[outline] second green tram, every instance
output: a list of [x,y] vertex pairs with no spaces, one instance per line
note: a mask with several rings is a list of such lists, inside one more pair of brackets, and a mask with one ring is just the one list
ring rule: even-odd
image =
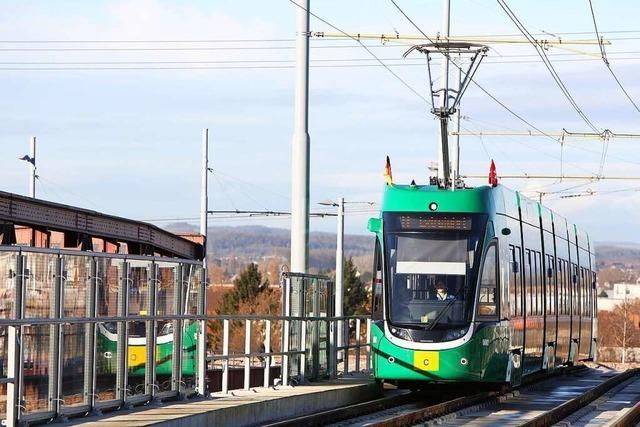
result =
[[376,236],[374,264],[372,345],[374,377],[408,386],[414,382],[477,382],[520,384],[522,376],[595,357],[597,336],[594,246],[586,233],[542,205],[500,185],[450,190],[433,185],[396,185],[389,182],[385,187],[380,217],[370,219],[368,227]]

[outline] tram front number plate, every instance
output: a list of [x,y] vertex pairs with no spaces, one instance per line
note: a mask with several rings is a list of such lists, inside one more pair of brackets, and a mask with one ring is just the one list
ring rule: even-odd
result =
[[415,351],[414,354],[413,364],[415,369],[426,371],[439,371],[439,352],[435,351]]

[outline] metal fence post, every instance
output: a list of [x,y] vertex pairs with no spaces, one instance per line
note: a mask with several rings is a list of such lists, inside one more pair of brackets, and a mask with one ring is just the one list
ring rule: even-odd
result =
[[[96,381],[95,368],[96,353],[95,338],[96,323],[87,323],[85,326],[85,340],[84,347],[85,351],[84,370],[85,403],[89,405],[91,411],[94,410],[96,401],[95,388]],[[97,317],[97,294],[96,290],[97,284],[97,271],[96,260],[92,256],[89,267],[90,271],[88,280],[86,282],[86,311],[85,313],[87,317]]]
[[356,318],[356,324],[355,347],[355,371],[356,373],[360,371],[360,347],[361,341],[360,336],[361,324],[361,320],[358,316],[358,318]]
[[[23,365],[22,326],[10,326],[7,328],[8,340],[7,363],[8,361],[7,377],[12,378],[12,382],[7,384],[7,403],[6,401],[7,426],[17,426],[21,417],[22,400],[21,402],[23,383],[22,384]],[[18,321],[24,317],[24,295],[25,261],[23,255],[17,255],[16,273],[13,278],[15,279],[14,316]]]
[[343,375],[349,375],[349,363],[350,353],[349,355],[350,347],[350,340],[349,333],[350,321],[351,320],[347,319],[342,322],[342,328],[341,332],[343,337],[344,337],[343,342],[344,349],[343,356],[344,354],[343,361]]
[[[145,371],[145,386],[146,394],[150,395],[150,400],[153,401],[156,394],[155,388],[156,384],[156,366],[155,353],[157,338],[156,339],[157,330],[155,321],[146,321],[146,357],[147,363]],[[157,304],[156,302],[157,288],[158,266],[154,261],[149,267],[150,269],[148,279],[148,293],[149,297],[148,302],[147,313],[152,316],[157,315]]]
[[[300,353],[300,379],[303,384],[305,381],[306,369],[307,359],[306,355],[307,347],[306,343],[307,329],[307,321],[305,320],[300,321],[301,329],[301,338],[300,351],[303,353]],[[311,375],[314,376],[315,374],[315,369],[312,367]],[[312,360],[314,360],[315,365],[315,358],[312,354]],[[312,349],[314,348],[312,344]]]
[[[55,413],[57,419],[64,420],[59,418],[62,400],[61,397],[61,369],[63,349],[62,347],[61,332],[62,328],[60,324],[54,324],[49,326],[50,335],[49,352],[49,410]],[[53,285],[54,296],[50,310],[50,317],[54,319],[59,319],[62,317],[63,297],[64,292],[63,290],[65,278],[63,273],[64,269],[63,260],[60,256],[56,256],[56,272]]]
[[264,358],[265,367],[264,372],[264,382],[263,384],[264,388],[268,388],[270,385],[270,379],[271,357],[269,354],[271,351],[271,320],[265,320],[265,330],[264,353],[267,354]]
[[[201,395],[206,396],[208,395],[206,386],[207,358],[207,321],[203,318],[199,323],[197,342],[197,390]],[[199,316],[207,316],[206,308],[207,272],[206,267],[201,270],[201,277],[198,304],[197,310]],[[206,264],[206,258],[202,261]]]
[[331,356],[331,363],[330,374],[331,378],[336,378],[338,370],[337,368],[338,360],[337,338],[338,334],[338,321],[334,318],[332,321],[330,338]]
[[[127,366],[128,344],[128,327],[127,322],[117,322],[117,353],[116,388],[116,397],[126,403],[127,396]],[[129,286],[128,267],[128,263],[122,260],[120,270],[121,276],[119,282],[119,300],[118,315],[123,317],[128,316]]]
[[245,345],[244,350],[245,354],[244,361],[244,390],[250,390],[250,366],[251,360],[250,356],[247,355],[251,353],[251,320],[245,318]]
[[229,319],[223,319],[223,351],[222,355],[226,357],[222,361],[223,365],[222,376],[222,383],[221,388],[222,393],[228,393],[229,367],[229,361],[228,357],[229,353]]
[[369,316],[367,319],[367,323],[366,327],[367,327],[366,337],[367,343],[366,364],[366,369],[370,371],[371,369],[371,354],[372,350],[371,331],[371,319]]
[[[183,330],[184,320],[173,320],[173,331],[174,343],[172,357],[172,380],[173,378],[172,390],[176,390],[180,398],[185,397],[181,395],[183,390],[182,383],[182,370],[183,360],[182,356],[183,346]],[[176,314],[187,314],[184,306],[184,300],[183,296],[187,294],[188,290],[188,282],[183,281],[183,275],[185,271],[184,264],[179,264],[174,275],[175,284],[174,289],[174,306]]]
[[282,353],[283,351],[281,369],[281,384],[284,386],[288,385],[289,369],[289,353],[290,329],[291,303],[291,277],[285,277],[285,287],[284,310],[285,316],[283,320],[283,338]]

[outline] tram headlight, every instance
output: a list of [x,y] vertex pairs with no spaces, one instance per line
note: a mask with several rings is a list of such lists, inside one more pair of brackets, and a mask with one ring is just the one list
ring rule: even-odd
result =
[[398,328],[391,328],[391,331],[393,335],[401,339],[408,341],[413,341],[412,337],[406,329]]
[[445,334],[443,338],[443,341],[451,341],[461,337],[465,335],[467,331],[466,327],[461,329],[454,329],[448,330]]

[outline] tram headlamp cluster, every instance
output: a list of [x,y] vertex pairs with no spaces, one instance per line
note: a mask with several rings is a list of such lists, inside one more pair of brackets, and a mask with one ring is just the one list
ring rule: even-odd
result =
[[391,328],[391,333],[395,336],[401,339],[408,341],[413,341],[412,337],[406,329],[398,328],[393,327],[395,328]]
[[443,341],[451,341],[459,338],[465,335],[467,331],[466,327],[461,329],[454,329],[448,330],[445,334],[443,338]]

